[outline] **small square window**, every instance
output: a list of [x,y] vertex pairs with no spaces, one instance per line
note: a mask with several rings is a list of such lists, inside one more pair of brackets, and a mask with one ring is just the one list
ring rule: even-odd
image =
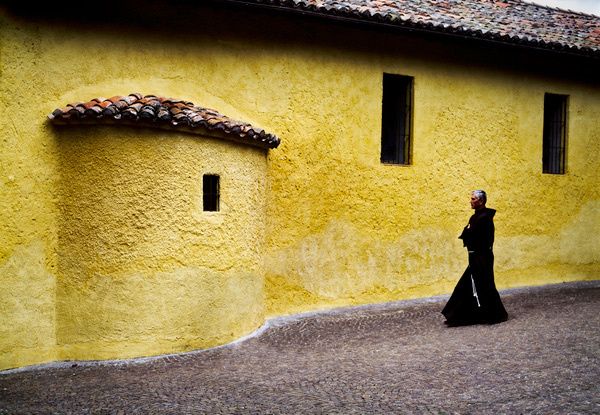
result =
[[203,176],[203,211],[219,211],[220,191],[220,179],[218,175],[211,175],[207,174]]

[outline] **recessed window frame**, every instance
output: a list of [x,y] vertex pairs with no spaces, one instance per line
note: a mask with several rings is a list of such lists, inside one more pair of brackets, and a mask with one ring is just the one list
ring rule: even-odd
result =
[[216,212],[220,211],[220,176],[217,174],[203,174],[203,211],[208,212]]
[[414,98],[414,77],[406,75],[383,73],[383,79],[381,137],[381,150],[380,159],[381,163],[386,164],[407,166],[412,164],[413,128]]
[[542,170],[544,174],[566,174],[567,156],[568,106],[569,96],[565,95],[550,93],[544,93],[544,100],[543,139]]

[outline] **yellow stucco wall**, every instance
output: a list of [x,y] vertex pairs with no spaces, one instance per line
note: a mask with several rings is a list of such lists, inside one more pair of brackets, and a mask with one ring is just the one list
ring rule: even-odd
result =
[[55,154],[53,140],[46,135],[43,125],[46,110],[36,102],[38,90],[34,86],[39,75],[33,65],[40,53],[39,37],[34,30],[20,30],[8,22],[4,16],[0,20],[0,58],[1,62],[0,83],[0,266],[0,352],[0,369],[47,361],[56,360],[55,315],[56,258],[53,252],[56,242],[55,192],[56,185]]
[[[157,13],[154,7],[134,14],[145,23],[110,24],[107,17],[76,24],[77,16],[29,17],[17,10],[3,10],[0,25],[2,39],[0,190],[0,283],[4,288],[0,293],[0,369],[62,359],[122,358],[212,346],[242,336],[260,325],[265,317],[342,305],[376,302],[449,293],[466,263],[458,235],[469,216],[468,190],[484,187],[497,214],[496,273],[499,288],[598,278],[600,270],[600,183],[600,86],[578,76],[576,66],[561,77],[546,71],[553,59],[522,51],[499,51],[476,45],[450,44],[435,38],[423,40],[366,29],[268,16],[204,9]],[[47,124],[46,114],[65,103],[134,92],[186,99],[260,126],[282,137],[282,145],[269,153],[267,163],[259,150],[163,131],[105,127],[54,129]],[[379,164],[382,72],[414,76],[414,130],[413,165],[404,167]],[[540,173],[544,92],[569,94],[568,174],[560,176]],[[198,209],[202,170],[218,166],[223,169],[223,190],[257,195],[265,185],[265,198],[224,202],[230,213],[202,216]],[[263,244],[259,241],[261,225],[265,227]],[[269,27],[265,35],[256,27]]]
[[[95,359],[138,356],[201,348],[231,341],[253,330],[263,322],[263,276],[262,263],[266,166],[266,151],[204,137],[128,127],[85,127],[57,128],[59,155],[58,281],[57,285],[56,336],[60,358]],[[220,178],[220,211],[203,212],[202,174],[217,174]]]
[[[272,228],[286,228],[286,232],[268,232],[267,272],[269,309],[272,314],[301,311],[313,308],[444,294],[450,292],[466,265],[466,253],[457,237],[471,214],[468,190],[482,188],[489,192],[489,206],[497,209],[496,278],[499,288],[598,278],[600,274],[600,239],[594,237],[600,229],[600,90],[597,85],[555,81],[551,78],[475,65],[469,67],[447,60],[444,52],[435,51],[444,65],[432,65],[418,56],[393,57],[374,55],[331,56],[322,63],[321,50],[300,51],[298,74],[307,72],[318,61],[318,79],[333,80],[322,84],[297,76],[297,91],[311,91],[312,96],[293,99],[298,131],[310,131],[309,136],[295,142],[285,139],[279,152],[272,154],[270,169],[273,185],[271,208],[290,215],[273,217]],[[414,133],[413,166],[386,166],[379,162],[382,72],[414,76]],[[541,174],[544,92],[569,94],[568,166],[566,175]]]

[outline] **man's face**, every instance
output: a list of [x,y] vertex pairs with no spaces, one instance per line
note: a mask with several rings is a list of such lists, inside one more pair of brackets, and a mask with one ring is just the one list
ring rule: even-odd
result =
[[477,209],[483,206],[484,205],[481,199],[478,198],[475,194],[471,194],[470,200],[471,208],[473,209]]

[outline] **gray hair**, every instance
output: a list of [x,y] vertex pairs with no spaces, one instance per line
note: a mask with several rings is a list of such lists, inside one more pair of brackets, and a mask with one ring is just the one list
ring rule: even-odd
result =
[[487,196],[485,191],[483,190],[474,190],[470,193],[473,194],[478,199],[483,201],[484,205],[487,201]]

